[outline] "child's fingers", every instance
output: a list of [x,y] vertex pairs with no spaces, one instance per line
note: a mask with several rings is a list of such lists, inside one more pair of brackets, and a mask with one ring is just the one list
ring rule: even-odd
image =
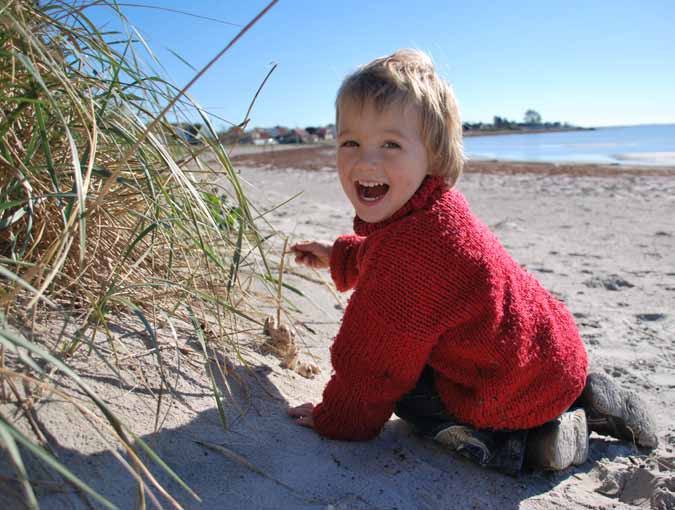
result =
[[317,269],[321,268],[328,267],[328,258],[331,252],[324,244],[313,241],[308,242],[298,243],[292,246],[291,249],[295,255],[295,262],[298,264],[303,264],[311,268]]
[[312,412],[314,407],[312,403],[304,403],[304,404],[297,406],[289,408],[287,411],[290,416],[298,418],[304,418],[312,416]]
[[304,426],[309,428],[313,428],[314,425],[312,416],[309,416],[305,417],[301,417],[295,420],[295,422],[299,425]]
[[295,252],[304,252],[311,251],[315,247],[317,243],[313,241],[303,241],[293,244],[290,249]]
[[294,252],[309,253],[320,253],[326,251],[327,247],[325,242],[311,241],[302,241],[292,245],[290,249]]
[[310,266],[311,266],[312,256],[311,254],[303,254],[299,255],[296,255],[295,260],[296,263],[300,264],[304,264]]
[[312,253],[305,252],[296,254],[295,259],[296,264],[303,264],[313,268],[319,267],[319,261],[317,256]]

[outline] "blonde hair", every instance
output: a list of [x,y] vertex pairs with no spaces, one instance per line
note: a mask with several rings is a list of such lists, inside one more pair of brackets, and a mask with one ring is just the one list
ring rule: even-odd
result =
[[403,105],[412,104],[419,108],[421,123],[421,136],[425,143],[430,164],[430,173],[444,176],[450,186],[454,185],[462,172],[464,161],[462,138],[462,127],[459,110],[452,88],[448,83],[437,75],[431,58],[424,52],[412,49],[401,49],[391,55],[379,58],[359,68],[352,74],[347,76],[338,90],[336,101],[336,125],[339,121],[340,107],[348,101],[357,103],[362,106],[371,100],[378,111],[382,111],[386,107],[396,103]]

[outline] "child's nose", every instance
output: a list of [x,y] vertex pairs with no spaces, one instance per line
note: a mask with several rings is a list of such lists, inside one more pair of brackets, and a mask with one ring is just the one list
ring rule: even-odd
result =
[[380,160],[379,156],[376,151],[362,150],[359,155],[357,162],[357,168],[364,170],[373,170],[377,168]]

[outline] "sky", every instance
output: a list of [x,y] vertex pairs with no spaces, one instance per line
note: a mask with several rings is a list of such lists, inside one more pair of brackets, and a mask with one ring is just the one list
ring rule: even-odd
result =
[[[675,123],[675,3],[671,0],[514,1],[394,0],[281,0],[189,90],[191,95],[214,116],[214,124],[221,129],[242,121],[254,94],[273,64],[277,65],[254,105],[249,126],[316,126],[334,122],[334,96],[343,78],[362,64],[403,47],[413,47],[430,53],[441,76],[452,84],[459,101],[463,122],[491,122],[495,115],[521,121],[526,110],[535,108],[545,121],[559,121],[581,126],[629,125],[651,123]],[[269,2],[261,0],[118,0],[130,22],[141,33],[175,84],[182,88],[212,58]],[[115,28],[111,15],[98,7],[88,12],[98,26]],[[217,21],[146,7],[140,5],[182,10]]]

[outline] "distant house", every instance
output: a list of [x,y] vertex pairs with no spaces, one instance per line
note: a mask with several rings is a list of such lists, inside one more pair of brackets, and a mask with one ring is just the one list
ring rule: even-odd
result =
[[267,145],[274,144],[278,143],[270,133],[269,130],[262,128],[254,128],[250,134],[252,139],[252,143],[256,145]]
[[308,143],[311,139],[310,135],[303,129],[296,128],[291,130],[287,133],[278,137],[277,136],[277,141],[282,144],[293,144]]
[[318,128],[316,134],[320,140],[331,141],[335,139],[335,126],[330,124],[329,126]]
[[290,131],[288,128],[281,126],[278,125],[271,128],[267,128],[266,130],[270,136],[271,137],[277,139],[281,136],[285,135]]
[[238,143],[241,144],[252,144],[254,143],[254,139],[251,133],[245,133],[238,139]]
[[335,125],[330,124],[324,127],[308,127],[304,129],[298,128],[292,129],[279,125],[267,128],[261,128],[257,127],[245,132],[237,128],[230,128],[225,134],[221,135],[221,142],[225,138],[229,140],[234,137],[238,143],[245,144],[265,145],[277,143],[285,144],[315,143],[322,140],[331,141],[336,138],[336,130]]

